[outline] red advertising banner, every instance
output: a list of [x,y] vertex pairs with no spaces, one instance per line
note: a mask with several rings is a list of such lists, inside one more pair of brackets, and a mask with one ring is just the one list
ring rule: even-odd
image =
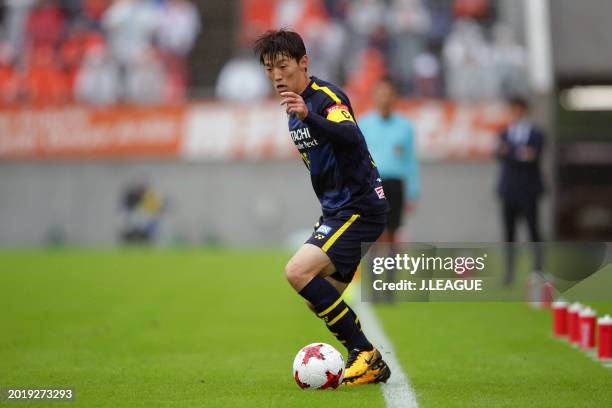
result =
[[[39,108],[10,108],[0,110],[0,159],[160,158],[198,160],[262,160],[291,158],[297,154],[288,134],[287,117],[276,101],[266,101],[256,104],[231,104],[215,102],[196,103],[174,107],[118,107],[103,109],[74,106]],[[418,155],[425,160],[459,160],[490,159],[495,146],[498,134],[510,118],[504,104],[467,105],[441,101],[401,101],[398,106],[399,110],[414,123]],[[354,103],[359,123],[359,113],[367,112],[367,104]]]
[[76,106],[47,108],[14,108],[0,111],[0,158],[19,159],[73,158],[160,157],[177,157],[181,139],[184,133],[184,123],[185,107],[116,107],[109,109],[95,109]]

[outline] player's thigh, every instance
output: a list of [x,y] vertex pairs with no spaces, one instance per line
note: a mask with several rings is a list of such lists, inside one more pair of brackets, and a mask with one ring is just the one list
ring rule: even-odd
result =
[[295,253],[288,263],[285,269],[288,281],[299,292],[314,277],[320,274],[324,271],[329,271],[329,265],[332,265],[330,259],[325,252],[318,247],[312,244],[306,243]]

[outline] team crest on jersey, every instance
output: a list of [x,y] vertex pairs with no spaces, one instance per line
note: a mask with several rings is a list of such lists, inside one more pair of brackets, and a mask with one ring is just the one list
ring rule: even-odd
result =
[[384,190],[382,186],[379,186],[375,188],[375,192],[377,193],[379,199],[383,199],[387,198],[385,196]]
[[331,232],[332,228],[329,226],[325,225],[321,225],[316,231],[317,233],[321,233],[325,235],[329,234]]

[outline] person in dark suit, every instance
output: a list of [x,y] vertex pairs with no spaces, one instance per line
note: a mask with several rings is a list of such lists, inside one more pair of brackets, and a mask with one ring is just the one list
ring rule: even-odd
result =
[[[544,190],[540,164],[544,146],[544,133],[532,124],[528,117],[529,107],[528,102],[521,98],[514,98],[509,101],[514,118],[513,122],[501,133],[497,153],[501,168],[497,191],[501,200],[502,215],[505,242],[510,243],[507,247],[506,258],[506,272],[503,283],[509,286],[512,282],[514,273],[514,249],[512,244],[515,240],[517,221],[522,218],[526,220],[531,241],[536,243],[541,241],[538,219],[538,202]],[[540,272],[542,268],[542,255],[539,245],[534,245],[534,271]]]

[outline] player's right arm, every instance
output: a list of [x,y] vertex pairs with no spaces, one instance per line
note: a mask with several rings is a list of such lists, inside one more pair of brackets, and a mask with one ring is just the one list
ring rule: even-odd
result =
[[341,112],[337,113],[332,112],[328,113],[326,118],[311,111],[303,121],[318,134],[320,134],[332,142],[344,144],[354,144],[358,142],[360,134],[358,129],[351,115],[344,105],[335,109]]
[[325,117],[307,108],[301,96],[292,92],[284,92],[282,104],[287,105],[287,112],[294,113],[316,133],[333,143],[352,144],[359,142],[360,133],[347,105],[340,103],[333,103],[323,108],[323,113]]

